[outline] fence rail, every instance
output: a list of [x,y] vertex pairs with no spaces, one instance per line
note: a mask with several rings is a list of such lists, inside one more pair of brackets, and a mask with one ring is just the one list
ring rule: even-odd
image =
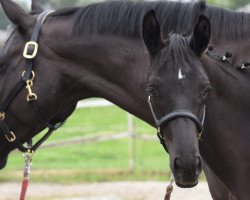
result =
[[129,137],[129,135],[127,132],[123,132],[125,133],[105,134],[92,136],[76,137],[69,140],[53,142],[48,142],[43,145],[42,148],[46,148],[66,146],[74,144],[87,144],[106,141],[112,140],[116,140]]
[[[76,144],[91,144],[95,143],[108,141],[113,140],[117,140],[125,138],[129,138],[129,170],[133,172],[135,170],[136,158],[135,141],[138,139],[146,141],[157,141],[157,137],[152,135],[147,134],[143,134],[137,135],[135,129],[134,116],[128,113],[127,122],[128,126],[128,130],[126,132],[110,134],[95,135],[80,137],[76,137],[69,140],[58,141],[54,142],[46,142],[40,147],[43,148],[52,148],[66,146]],[[82,101],[78,103],[77,108],[78,109],[93,107],[113,106],[115,105],[106,100],[102,99],[97,99],[95,100],[90,100]]]
[[[124,133],[105,134],[92,136],[76,137],[69,140],[58,141],[54,142],[49,142],[45,143],[40,147],[43,148],[50,148],[66,146],[74,144],[89,144],[94,143],[107,141],[112,140],[117,140],[125,138],[130,138],[132,137],[130,133],[126,132],[122,132]],[[140,139],[146,141],[157,141],[157,138],[154,136],[145,134],[143,135],[138,135],[132,136],[136,139]]]

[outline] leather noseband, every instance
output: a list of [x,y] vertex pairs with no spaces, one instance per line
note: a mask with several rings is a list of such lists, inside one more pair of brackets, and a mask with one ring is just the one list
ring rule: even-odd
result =
[[157,127],[157,135],[166,152],[168,152],[168,150],[165,143],[165,139],[162,136],[161,131],[161,127],[166,124],[175,119],[180,118],[187,118],[193,121],[197,128],[199,135],[198,133],[198,138],[201,139],[202,134],[203,130],[203,126],[205,119],[206,106],[204,104],[203,115],[201,122],[196,116],[196,115],[191,112],[187,110],[176,110],[167,114],[159,119],[157,118],[152,105],[150,96],[149,95],[148,101],[153,117]]

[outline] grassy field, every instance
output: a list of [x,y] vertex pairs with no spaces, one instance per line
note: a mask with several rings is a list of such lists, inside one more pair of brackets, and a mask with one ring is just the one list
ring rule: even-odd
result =
[[[136,141],[136,168],[133,173],[129,171],[129,143],[128,138],[114,141],[100,142],[93,144],[83,144],[45,149],[39,149],[34,156],[32,170],[32,181],[38,181],[55,182],[64,183],[66,179],[68,183],[95,181],[139,180],[167,180],[170,174],[168,165],[168,157],[162,148],[158,141],[147,142],[139,140]],[[48,141],[60,141],[74,138],[75,137],[98,134],[119,133],[127,130],[127,115],[124,111],[114,106],[109,107],[87,108],[77,110],[69,119],[63,128],[54,133]],[[10,155],[7,167],[1,172],[0,181],[15,181],[21,179],[23,164],[22,154],[16,150]],[[137,119],[136,120],[136,134],[148,133],[155,134],[155,130],[148,125]]]

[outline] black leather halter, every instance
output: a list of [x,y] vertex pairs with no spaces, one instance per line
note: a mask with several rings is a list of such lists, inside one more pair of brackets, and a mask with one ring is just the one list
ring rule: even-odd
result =
[[[44,11],[37,17],[35,26],[34,26],[32,34],[30,41],[26,43],[24,50],[23,55],[26,60],[25,70],[21,76],[21,79],[17,83],[9,94],[4,100],[2,105],[0,107],[0,134],[5,136],[7,140],[11,143],[15,143],[18,149],[23,152],[34,152],[53,132],[64,124],[66,120],[57,124],[51,124],[46,118],[41,111],[37,102],[37,95],[32,91],[33,81],[35,78],[35,74],[33,70],[34,66],[34,61],[37,54],[38,48],[38,43],[37,43],[40,31],[43,24],[47,17],[52,11]],[[48,129],[47,133],[34,145],[32,145],[32,139],[27,142],[27,147],[24,146],[21,141],[17,140],[15,133],[11,131],[11,130],[5,121],[6,112],[9,106],[13,100],[19,93],[25,86],[28,91],[27,100],[28,104],[32,106],[39,119],[40,119]]]
[[168,150],[165,143],[165,139],[162,137],[161,132],[161,127],[166,124],[175,119],[180,118],[187,118],[193,121],[195,124],[197,128],[199,134],[198,135],[198,139],[200,139],[202,135],[203,129],[203,125],[205,120],[205,116],[206,106],[204,105],[202,120],[201,121],[191,112],[187,110],[176,110],[167,114],[161,118],[159,119],[157,118],[152,105],[150,96],[149,95],[148,101],[153,117],[157,127],[157,135],[160,141],[160,142],[166,151],[167,153],[168,151]]

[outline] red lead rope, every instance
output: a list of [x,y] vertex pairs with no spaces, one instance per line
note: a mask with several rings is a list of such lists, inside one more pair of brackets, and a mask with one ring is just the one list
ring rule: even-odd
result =
[[30,153],[28,153],[24,155],[25,163],[23,175],[23,180],[22,185],[21,192],[19,200],[25,200],[25,198],[29,182],[29,178],[32,162],[32,155],[34,154]]
[[26,193],[28,186],[29,180],[27,179],[23,179],[22,187],[20,196],[20,200],[25,200]]

